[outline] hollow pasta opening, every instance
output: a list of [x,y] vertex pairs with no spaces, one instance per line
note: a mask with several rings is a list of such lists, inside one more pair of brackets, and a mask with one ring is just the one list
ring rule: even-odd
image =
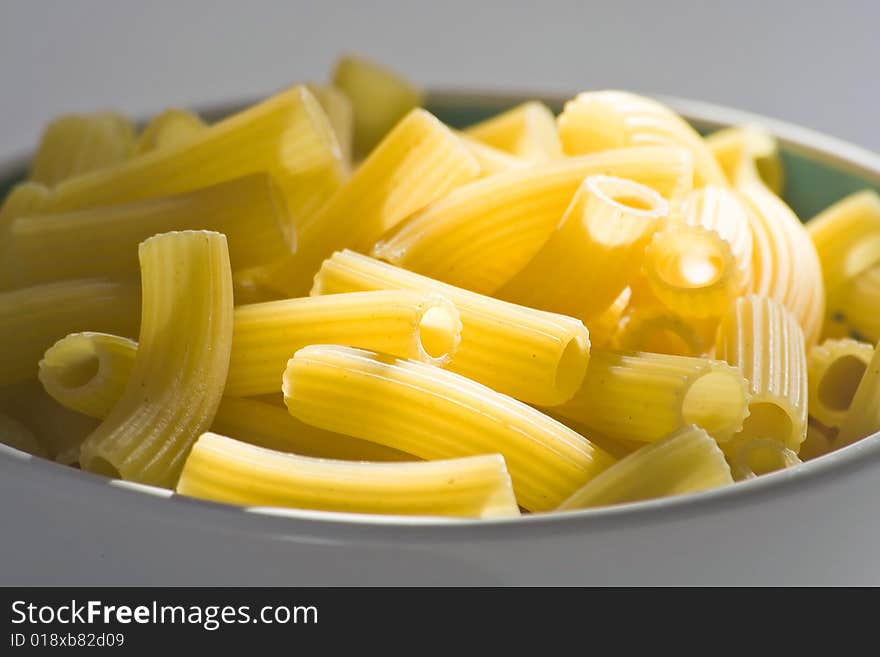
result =
[[750,441],[740,447],[736,454],[734,468],[738,479],[747,479],[784,469],[800,463],[800,460],[795,453],[776,440],[758,438]]
[[793,426],[790,416],[785,410],[777,404],[772,402],[753,402],[749,407],[749,415],[743,423],[743,427],[740,435],[745,438],[770,437],[779,441],[787,442],[792,434]]
[[589,191],[608,204],[615,205],[629,214],[654,219],[662,217],[668,214],[668,204],[659,193],[650,188],[630,180],[608,176],[590,176],[586,182]]
[[425,354],[429,360],[437,364],[445,364],[454,353],[460,340],[461,327],[460,316],[454,305],[444,299],[438,299],[438,301],[427,308],[420,317],[417,330],[417,336],[421,353]]
[[86,386],[97,376],[100,368],[100,359],[94,348],[94,344],[89,340],[83,339],[79,340],[69,339],[47,351],[45,359],[44,370],[59,386],[72,390]]
[[851,405],[857,388],[867,368],[865,363],[857,357],[850,355],[846,355],[833,362],[824,374],[818,385],[818,395],[820,402],[830,409],[837,411],[846,411]]
[[580,386],[584,377],[588,360],[587,356],[589,348],[581,336],[570,338],[563,351],[557,365],[554,384],[557,391],[565,395],[574,394]]
[[651,255],[650,264],[661,281],[670,287],[692,289],[707,287],[717,282],[723,275],[726,258],[719,238],[714,233],[698,234],[677,232],[661,235],[651,246],[649,251]]
[[682,404],[682,417],[685,424],[696,424],[720,440],[730,436],[739,428],[745,414],[745,399],[741,377],[737,374],[727,371],[711,371],[696,379],[686,392]]

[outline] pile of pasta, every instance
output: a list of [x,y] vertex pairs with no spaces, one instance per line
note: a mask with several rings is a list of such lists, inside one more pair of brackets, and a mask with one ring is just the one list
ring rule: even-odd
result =
[[295,85],[210,126],[192,112],[170,108],[139,129],[116,112],[66,116],[49,123],[33,159],[29,179],[12,189],[0,208],[0,386],[0,436],[11,446],[92,472],[221,502],[364,513],[496,517],[607,505],[708,490],[795,465],[880,431],[880,321],[880,198],[869,190],[844,199],[805,225],[779,197],[785,178],[775,140],[756,126],[733,127],[703,138],[669,108],[651,99],[620,91],[589,91],[572,98],[558,116],[539,101],[528,102],[458,131],[423,109],[423,92],[385,67],[354,57],[343,57],[328,83]]

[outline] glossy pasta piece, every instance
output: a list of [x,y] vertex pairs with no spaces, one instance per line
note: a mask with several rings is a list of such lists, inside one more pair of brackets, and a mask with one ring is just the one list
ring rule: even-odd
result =
[[839,433],[835,442],[835,447],[848,445],[866,437],[880,432],[880,348],[875,345],[874,354],[862,377],[849,408],[840,427]]
[[454,355],[460,340],[462,326],[459,313],[451,301],[435,293],[404,290],[376,291],[289,299],[236,307],[233,340],[225,392],[233,396],[251,396],[275,392],[280,389],[282,375],[290,357],[300,348],[315,343],[348,345],[419,360],[438,365],[446,364]]
[[826,209],[806,224],[808,233],[819,257],[830,304],[836,301],[835,297],[847,282],[867,270],[880,264],[880,197],[874,190],[865,190],[846,197]]
[[333,129],[340,147],[344,164],[350,169],[352,162],[354,121],[352,103],[343,92],[332,84],[317,84],[309,83],[307,87],[321,105],[328,118]]
[[267,283],[291,295],[306,293],[323,259],[330,256],[336,249],[350,247],[365,251],[384,233],[415,212],[459,186],[475,178],[479,173],[479,165],[455,134],[425,110],[417,109],[406,116],[371,153],[349,180],[321,211],[299,229],[297,254],[279,266],[271,268],[266,277]]
[[585,178],[592,175],[610,175],[633,180],[657,191],[675,207],[690,189],[692,163],[689,155],[681,149],[662,147],[644,147],[611,151],[556,161],[524,169],[500,173],[461,187],[417,214],[374,247],[373,255],[397,265],[452,284],[486,294],[494,293],[528,263],[550,236]]
[[315,278],[312,295],[325,295],[367,290],[402,289],[437,293],[452,301],[459,313],[462,325],[462,339],[447,369],[473,379],[498,391],[529,403],[549,405],[558,404],[570,399],[582,382],[589,361],[590,345],[589,334],[581,322],[573,318],[515,305],[439,282],[347,250],[336,253],[325,261]]
[[210,500],[250,506],[271,506],[357,513],[485,518],[518,516],[519,512],[504,459],[497,454],[428,462],[400,463],[368,463],[313,458],[269,450],[212,433],[205,433],[199,438],[187,460],[177,487],[177,493]]
[[138,350],[131,375],[121,397],[101,424],[82,446],[80,463],[83,469],[148,484],[170,487],[175,484],[191,445],[211,424],[222,394],[228,367],[233,325],[232,282],[226,240],[222,234],[205,231],[186,231],[157,235],[142,243],[139,249],[142,272],[143,306]]
[[714,322],[689,321],[655,302],[642,303],[642,299],[634,298],[623,312],[609,346],[619,349],[680,356],[697,357],[709,354],[714,345]]
[[691,192],[685,199],[682,207],[681,216],[685,224],[691,226],[699,226],[717,233],[719,237],[728,243],[735,259],[738,272],[739,291],[744,292],[749,289],[752,282],[753,239],[748,207],[743,200],[734,190],[717,186],[707,186]]
[[564,152],[570,156],[630,146],[655,145],[673,145],[685,148],[692,154],[694,165],[694,184],[699,187],[707,184],[722,185],[726,183],[724,174],[715,158],[695,130],[673,111],[657,101],[631,93],[619,91],[597,91],[582,93],[566,103],[563,111],[556,120]]
[[644,252],[643,271],[653,293],[664,306],[680,317],[702,319],[720,316],[738,295],[741,288],[739,273],[730,245],[717,233],[701,226],[681,225],[672,225],[654,235]]
[[515,276],[496,292],[496,296],[524,305],[578,317],[594,316],[606,310],[624,290],[641,264],[646,245],[669,211],[669,204],[656,191],[628,180],[606,176],[590,176],[579,188],[556,229],[532,259]]
[[760,438],[775,439],[796,453],[805,437],[807,424],[807,367],[803,332],[792,314],[776,301],[765,297],[747,296],[737,300],[723,318],[719,328],[716,356],[739,368],[748,382],[751,395],[749,414],[737,439]]
[[91,329],[126,335],[136,335],[140,310],[140,296],[136,285],[128,282],[116,282],[100,279],[76,279],[22,288],[0,294],[0,385],[33,379],[37,373],[37,365],[43,354],[55,341],[72,332]]
[[46,457],[47,453],[44,447],[24,424],[13,418],[0,412],[0,443],[35,456]]
[[718,440],[727,440],[742,427],[749,401],[746,383],[736,369],[720,361],[643,352],[593,349],[590,363],[582,386],[570,401],[548,409],[555,414],[576,421],[587,429],[616,440],[652,442],[687,424],[696,424],[706,429]]
[[705,137],[705,142],[724,172],[731,185],[736,184],[743,162],[747,160],[752,162],[763,181],[774,194],[781,195],[784,186],[785,178],[777,141],[773,136],[755,125],[729,127],[719,130]]
[[736,481],[742,481],[754,478],[761,475],[795,466],[803,462],[796,453],[776,440],[764,438],[750,438],[737,446],[730,460],[732,473]]
[[134,154],[139,155],[158,149],[177,146],[200,136],[208,126],[198,115],[185,109],[175,108],[169,108],[151,118],[138,137],[134,147]]
[[488,145],[529,161],[540,162],[561,158],[563,154],[562,147],[556,125],[555,115],[546,105],[538,101],[529,101],[469,127],[465,131],[467,135]]
[[535,512],[552,509],[577,488],[610,465],[615,460],[580,435],[533,408],[454,373],[421,363],[392,358],[341,346],[314,345],[300,349],[290,361],[284,375],[283,390],[288,410],[301,420],[315,426],[384,444],[428,460],[453,458],[498,452],[504,456],[520,506]]
[[52,187],[65,180],[120,164],[129,159],[133,153],[135,136],[133,126],[127,117],[114,112],[98,112],[91,114],[72,114],[59,117],[50,122],[44,131],[38,148],[31,163],[30,180]]
[[875,343],[880,340],[880,287],[880,263],[859,274],[846,283],[830,303],[835,303],[830,308],[833,316],[839,316],[849,329],[850,333],[860,339]]
[[366,156],[406,114],[423,103],[423,95],[420,89],[387,68],[364,58],[346,55],[338,59],[332,75],[332,84],[347,96],[352,105],[354,126],[353,139],[353,151],[355,159]]
[[714,439],[703,429],[693,425],[688,425],[652,444],[642,447],[603,472],[573,494],[559,506],[557,510],[567,510],[617,504],[698,492],[728,485],[733,483],[729,466]]
[[265,173],[257,173],[179,195],[62,213],[19,217],[10,227],[4,262],[5,280],[19,286],[69,278],[95,276],[135,276],[138,271],[137,247],[139,243],[157,233],[189,229],[215,230],[227,236],[232,267],[241,269],[291,256],[296,247],[296,236],[285,204],[274,181]]
[[828,340],[810,349],[807,357],[808,377],[808,406],[809,416],[829,428],[839,428],[852,403],[855,392],[873,355],[873,345],[845,338]]
[[[110,169],[81,176],[58,185],[40,207],[41,213],[55,213],[182,193],[255,172],[269,172],[278,183],[296,225],[304,221],[336,191],[344,178],[340,149],[327,118],[317,101],[302,85],[266,100],[210,126],[197,138],[175,146],[151,151]],[[6,222],[15,217],[4,211]]]
[[530,165],[527,160],[511,155],[506,152],[484,143],[464,133],[457,133],[459,137],[480,166],[480,178],[511,170],[524,168]]

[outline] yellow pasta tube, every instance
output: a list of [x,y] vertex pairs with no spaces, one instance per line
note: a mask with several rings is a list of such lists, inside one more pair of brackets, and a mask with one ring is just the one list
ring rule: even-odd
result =
[[846,197],[826,209],[807,223],[807,230],[820,260],[826,289],[831,303],[835,301],[834,297],[847,282],[880,262],[880,197],[874,190],[865,190]]
[[439,461],[407,463],[372,463],[319,459],[268,450],[212,433],[205,433],[197,441],[185,464],[177,489],[178,493],[210,500],[242,505],[287,507],[355,513],[486,518],[519,516],[519,512],[503,457],[497,454]]
[[138,350],[131,375],[121,398],[101,424],[83,443],[80,465],[87,470],[154,485],[169,487],[174,485],[189,449],[196,438],[210,426],[223,392],[231,347],[233,323],[232,281],[225,236],[204,230],[161,234],[144,241],[139,249],[142,272],[143,306]]
[[446,368],[528,403],[550,405],[562,403],[571,397],[581,384],[589,361],[590,345],[589,334],[581,322],[573,318],[520,306],[451,286],[347,250],[336,253],[325,261],[317,275],[311,292],[313,296],[358,291],[389,289],[402,289],[437,293],[452,301],[459,313],[462,325],[462,340]]
[[[137,342],[119,336],[97,333],[77,333],[65,337],[48,350],[40,364],[39,379],[48,394],[65,407],[94,418],[103,420],[121,398],[133,370],[137,349]],[[273,405],[259,400],[222,397],[211,427],[213,431],[266,448],[325,458],[380,461],[415,460],[411,456],[384,446],[316,428],[299,421],[289,414],[280,396],[280,380],[279,376],[279,405]]]
[[479,174],[479,165],[455,134],[428,112],[418,109],[408,114],[374,150],[347,182],[322,210],[298,229],[298,254],[268,272],[266,282],[291,295],[298,295],[307,291],[322,260],[339,248],[350,247],[365,251],[383,234],[408,216]]
[[35,456],[46,457],[47,453],[45,449],[30,430],[23,424],[17,420],[0,412],[0,443],[6,445]]
[[742,427],[747,411],[749,399],[746,383],[739,371],[720,361],[644,352],[593,349],[589,366],[582,386],[571,400],[550,409],[553,413],[575,421],[592,431],[616,440],[652,442],[687,424],[696,424],[706,429],[718,440],[727,440]]
[[686,148],[693,157],[695,186],[702,186],[707,184],[724,185],[726,181],[724,174],[713,155],[696,131],[674,112],[657,101],[630,93],[618,91],[583,92],[566,103],[562,112],[557,119],[558,129],[563,149],[569,156],[631,146],[652,145],[673,145]]
[[139,135],[134,146],[134,154],[139,155],[161,148],[173,147],[191,140],[201,135],[208,126],[198,115],[183,109],[175,108],[168,108],[150,120]]
[[129,159],[134,149],[134,129],[129,119],[118,113],[100,112],[91,114],[74,114],[61,116],[49,123],[42,136],[41,141],[31,165],[30,180],[50,186],[54,186],[67,179],[120,164]]
[[140,300],[137,288],[134,284],[96,279],[78,279],[22,288],[0,293],[0,348],[2,352],[0,372],[0,386],[34,378],[37,373],[37,364],[47,348],[64,335],[89,328],[126,335],[134,335],[137,330]]
[[743,161],[751,160],[763,181],[773,193],[780,195],[784,186],[785,178],[777,141],[773,136],[755,125],[729,127],[719,130],[705,137],[705,143],[721,167],[731,185],[736,184]]
[[332,75],[332,84],[346,95],[352,105],[354,129],[353,138],[353,152],[356,159],[366,156],[409,111],[423,104],[423,95],[420,89],[387,68],[364,58],[347,55],[338,59]]
[[300,348],[310,344],[340,344],[358,347],[441,365],[447,363],[454,355],[461,336],[461,323],[458,311],[452,302],[438,294],[405,290],[384,290],[378,291],[289,299],[236,307],[232,348],[225,392],[229,395],[242,397],[271,393],[280,390],[281,378],[290,357]]
[[750,438],[737,447],[731,459],[731,470],[735,480],[740,481],[751,479],[761,475],[795,466],[802,462],[796,453],[776,440],[761,438]]
[[755,437],[775,439],[796,452],[805,437],[807,422],[807,367],[803,332],[792,314],[776,301],[765,297],[747,296],[737,300],[723,318],[719,327],[716,356],[739,368],[749,384],[751,396],[749,413],[738,438],[746,439]]
[[807,357],[808,379],[808,415],[829,428],[839,428],[852,403],[855,392],[873,355],[873,345],[846,338],[828,340],[810,349]]
[[669,211],[668,203],[654,190],[628,180],[606,176],[590,176],[579,188],[555,231],[525,267],[495,294],[501,298],[533,307],[578,317],[594,316],[608,308],[627,286],[633,273],[637,271],[649,240]]
[[841,425],[839,433],[835,442],[835,446],[842,446],[850,444],[880,431],[880,349],[875,345],[874,354],[865,371],[857,388],[852,401]]
[[808,461],[831,452],[835,448],[834,444],[834,440],[836,436],[836,431],[823,426],[814,421],[810,421],[808,425],[807,434],[805,439],[798,453],[798,457],[803,461]]
[[611,347],[619,326],[629,304],[632,293],[631,289],[627,286],[609,307],[597,315],[585,319],[584,322],[588,329],[592,346],[599,347]]
[[528,161],[514,156],[493,147],[463,133],[458,133],[459,137],[480,166],[480,177],[484,177],[505,171],[523,168],[529,165]]
[[834,315],[839,316],[850,329],[852,333],[861,339],[876,343],[880,338],[880,314],[878,310],[880,306],[880,262],[873,267],[859,274],[849,281],[836,296],[836,304],[830,307]]
[[137,248],[139,243],[157,233],[189,229],[215,230],[227,235],[231,263],[234,268],[243,268],[281,259],[293,253],[296,246],[296,237],[285,203],[272,179],[266,173],[258,173],[179,195],[57,214],[19,217],[10,226],[4,262],[5,278],[17,285],[27,285],[54,280],[95,276],[129,276],[138,273]]
[[493,147],[529,161],[540,162],[561,158],[563,154],[554,114],[546,105],[538,101],[529,101],[469,127],[464,132],[469,136]]
[[[58,185],[40,207],[41,213],[55,213],[181,193],[260,171],[269,172],[279,184],[294,222],[298,226],[329,198],[341,184],[343,172],[339,147],[327,118],[317,101],[304,87],[299,86],[268,99],[209,127],[197,138],[175,146],[152,151],[110,169],[81,176]],[[7,223],[14,217],[4,207],[0,214]]]
[[341,150],[343,163],[346,171],[350,171],[352,166],[353,136],[354,125],[353,120],[353,111],[351,103],[348,98],[342,91],[331,84],[319,84],[311,83],[306,85],[309,90],[316,98],[326,114],[335,134]]
[[529,406],[454,373],[421,363],[377,355],[371,352],[337,346],[315,345],[300,349],[290,361],[283,377],[284,400],[291,413],[306,423],[383,444],[428,460],[452,458],[499,452],[506,461],[519,504],[530,511],[549,510],[614,461],[612,457],[575,432]]
[[574,493],[559,506],[557,510],[568,510],[624,503],[698,492],[728,485],[733,483],[729,466],[714,439],[703,429],[693,425],[689,425],[652,444],[642,447],[603,472]]
[[681,149],[662,147],[645,147],[612,151],[556,161],[524,169],[500,173],[461,187],[417,214],[374,247],[373,255],[390,262],[451,284],[487,294],[493,293],[522,269],[548,239],[585,178],[594,175],[609,175],[633,180],[655,190],[669,200],[672,207],[677,207],[683,197],[690,189],[692,164],[689,154]]
[[716,233],[730,245],[730,249],[735,259],[738,271],[739,291],[743,292],[750,288],[752,277],[753,239],[748,207],[735,191],[727,188],[710,185],[693,191],[685,198],[681,213],[684,224],[691,226],[700,226]]
[[639,351],[681,356],[696,357],[706,355],[713,348],[714,332],[710,332],[700,325],[687,321],[673,312],[656,304],[631,304],[622,314],[616,330],[610,343],[612,347],[623,350]]
[[738,269],[730,246],[718,233],[700,226],[672,225],[654,235],[644,252],[643,270],[653,294],[664,306],[680,316],[701,319],[720,316],[737,296],[741,288]]

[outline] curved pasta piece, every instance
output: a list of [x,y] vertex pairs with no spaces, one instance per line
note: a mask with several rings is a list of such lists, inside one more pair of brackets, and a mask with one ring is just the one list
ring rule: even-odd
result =
[[0,344],[2,351],[0,358],[0,386],[34,378],[37,373],[37,364],[43,354],[54,342],[68,333],[91,329],[129,335],[136,334],[140,312],[140,295],[136,285],[128,282],[116,282],[99,279],[75,279],[22,288],[0,293]]
[[742,481],[754,478],[761,475],[785,469],[803,463],[797,454],[777,440],[762,438],[750,438],[737,446],[731,458],[731,471],[736,481]]
[[577,155],[630,146],[655,145],[673,145],[685,148],[692,154],[694,165],[694,184],[698,187],[708,184],[723,185],[727,181],[718,163],[698,133],[678,115],[666,106],[652,99],[622,91],[592,91],[579,94],[565,104],[563,111],[557,119],[559,134],[566,155]]
[[692,163],[689,153],[679,148],[657,146],[615,150],[556,161],[524,169],[504,172],[463,186],[418,213],[373,248],[374,256],[439,280],[481,293],[493,293],[516,274],[537,252],[552,233],[584,178],[593,175],[609,175],[633,180],[655,190],[668,199],[671,207],[678,207],[684,195],[690,190]]
[[810,349],[807,357],[808,379],[808,408],[809,416],[829,428],[839,428],[852,403],[855,392],[872,358],[874,349],[870,344],[846,338],[828,340]]
[[777,440],[796,452],[805,438],[807,425],[807,370],[804,335],[794,316],[777,301],[765,297],[747,296],[737,300],[729,312],[725,314],[719,327],[716,356],[739,369],[748,382],[751,395],[749,414],[737,439],[770,438]]
[[277,392],[288,360],[297,350],[310,344],[342,344],[424,361],[436,365],[445,365],[454,356],[460,340],[462,326],[459,313],[452,301],[436,293],[405,290],[382,290],[376,291],[289,299],[242,306],[235,308],[232,347],[225,393],[232,396],[251,396]]
[[835,447],[848,445],[864,438],[880,432],[880,348],[875,347],[873,356],[862,377],[849,408],[840,427],[839,433],[835,442]]
[[428,460],[452,458],[497,452],[503,455],[508,467],[519,504],[532,512],[552,509],[577,488],[611,464],[615,460],[580,435],[533,408],[454,373],[424,364],[382,356],[366,351],[337,346],[315,345],[300,349],[290,361],[283,377],[283,389],[286,406],[295,417],[315,426],[387,445]]
[[729,466],[714,439],[702,429],[693,425],[689,425],[652,444],[642,447],[606,470],[573,494],[559,506],[557,510],[568,510],[624,503],[698,492],[727,485],[733,484]]
[[185,109],[169,108],[151,118],[138,137],[134,147],[134,155],[140,155],[156,149],[178,146],[200,136],[208,126],[198,115]]
[[100,112],[91,114],[68,114],[52,120],[44,130],[40,143],[31,163],[30,180],[52,187],[65,180],[120,164],[129,159],[134,151],[135,133],[131,121],[122,114],[110,112]]
[[232,282],[226,240],[222,234],[205,231],[185,231],[158,235],[143,242],[139,249],[142,272],[143,300],[139,346],[132,372],[122,396],[104,420],[82,445],[80,462],[83,469],[152,485],[171,487],[176,481],[185,458],[194,440],[210,426],[222,394],[228,367],[233,325]]
[[784,171],[776,138],[759,127],[750,125],[721,129],[705,137],[704,141],[724,172],[727,179],[732,186],[736,184],[744,161],[750,161],[759,174],[761,179],[774,194],[781,195],[785,181]]
[[528,306],[578,317],[594,316],[607,309],[628,285],[634,272],[638,271],[647,243],[669,211],[668,203],[656,191],[632,181],[606,176],[590,176],[579,188],[556,229],[525,267],[495,293],[498,297]]
[[459,311],[462,327],[462,340],[446,368],[528,403],[550,405],[561,403],[572,397],[582,382],[589,360],[590,346],[589,334],[581,322],[573,318],[520,306],[451,286],[345,249],[334,254],[324,262],[315,279],[311,295],[324,295],[367,290],[402,289],[437,293],[449,299]]
[[880,306],[880,263],[852,278],[835,297],[838,301],[836,305],[830,308],[833,315],[839,315],[855,336],[873,343],[880,341],[880,314],[878,310]]
[[563,154],[562,147],[556,125],[555,115],[545,104],[538,101],[529,101],[469,127],[464,131],[467,135],[488,145],[529,161],[540,162],[561,158]]
[[178,493],[210,500],[242,505],[272,506],[356,513],[395,514],[484,518],[518,516],[519,512],[503,457],[496,454],[438,461],[406,463],[372,463],[319,459],[268,450],[212,433],[205,433],[196,442],[185,464],[177,488]]
[[746,383],[739,371],[723,362],[708,359],[639,352],[593,349],[590,363],[582,386],[570,401],[547,409],[555,414],[575,421],[591,432],[617,440],[653,442],[687,424],[696,424],[704,428],[720,441],[727,440],[742,427],[748,412],[749,397]]

